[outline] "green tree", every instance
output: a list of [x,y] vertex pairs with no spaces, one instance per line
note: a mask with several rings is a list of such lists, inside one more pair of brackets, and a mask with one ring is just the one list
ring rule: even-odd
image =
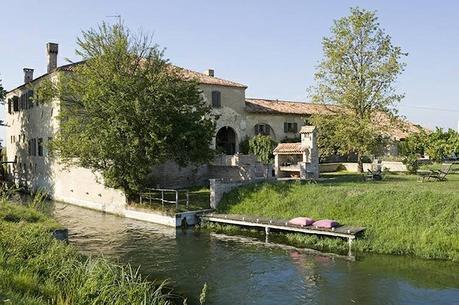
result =
[[[0,78],[0,104],[3,105],[4,103],[5,96],[6,94],[6,90],[3,88],[2,81]],[[0,120],[0,126],[6,126],[3,120]]]
[[[313,102],[324,104],[328,110],[327,114],[314,115],[311,119],[312,123],[318,127],[320,147],[329,151],[335,151],[342,154],[356,153],[359,165],[359,170],[363,171],[363,156],[375,153],[387,139],[386,135],[390,124],[381,124],[383,117],[393,118],[396,114],[395,106],[404,96],[397,93],[394,83],[404,69],[405,65],[401,60],[406,54],[402,52],[400,48],[393,45],[390,38],[380,26],[375,12],[353,7],[349,16],[341,18],[335,21],[331,29],[332,35],[324,38],[322,43],[323,47],[324,57],[315,74],[316,85],[313,96]],[[331,135],[325,133],[330,131]]]
[[399,149],[399,153],[403,156],[403,162],[407,167],[408,171],[411,173],[416,173],[419,166],[418,161],[419,157],[423,155],[425,151],[429,135],[422,129],[420,132],[411,134],[403,141],[398,144]]
[[36,99],[47,101],[57,96],[61,102],[59,117],[60,127],[53,141],[51,148],[64,164],[82,166],[101,173],[107,186],[123,189],[129,196],[140,192],[148,183],[147,178],[153,166],[168,160],[174,160],[181,166],[206,162],[212,158],[214,152],[210,147],[215,128],[210,106],[203,100],[197,81],[184,78],[179,69],[170,65],[157,45],[152,44],[151,37],[143,34],[132,34],[123,24],[109,25],[104,23],[98,27],[84,32],[77,41],[78,47],[76,53],[82,58],[82,63],[74,66],[71,73],[60,73],[58,81],[43,82],[37,91]]
[[255,136],[249,140],[249,152],[254,155],[264,164],[268,164],[273,162],[273,151],[277,143],[269,136],[260,134]]
[[3,105],[4,101],[4,99],[6,94],[6,90],[4,89],[2,84],[2,80],[0,78],[0,101]]
[[443,129],[437,127],[435,131],[430,133],[428,136],[427,142],[425,146],[425,152],[433,161],[440,162],[446,158],[459,153],[459,133],[452,129],[448,129],[448,131],[443,131]]

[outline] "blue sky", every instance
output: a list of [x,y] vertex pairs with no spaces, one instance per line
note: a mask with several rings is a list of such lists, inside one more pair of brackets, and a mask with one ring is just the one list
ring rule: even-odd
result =
[[[455,1],[306,1],[247,1],[206,1],[200,0],[184,1],[117,1],[100,0],[58,1],[53,0],[29,1],[3,1],[0,23],[0,78],[7,90],[20,84],[23,78],[22,67],[35,68],[35,77],[46,71],[45,43],[49,41],[59,43],[59,64],[65,64],[65,58],[77,60],[75,55],[76,39],[83,29],[93,27],[103,21],[116,22],[115,18],[105,17],[119,14],[131,29],[154,33],[155,42],[166,49],[166,56],[174,64],[198,71],[214,68],[216,76],[240,82],[248,85],[246,96],[293,100],[307,100],[307,88],[314,83],[313,76],[317,63],[322,59],[321,38],[329,34],[333,20],[348,14],[350,7],[356,6],[377,11],[382,26],[393,39],[394,43],[410,54],[406,59],[407,67],[396,86],[407,95],[399,107],[400,112],[412,121],[431,128],[435,126],[457,128],[459,117],[459,3]],[[2,109],[0,116],[5,116]]]

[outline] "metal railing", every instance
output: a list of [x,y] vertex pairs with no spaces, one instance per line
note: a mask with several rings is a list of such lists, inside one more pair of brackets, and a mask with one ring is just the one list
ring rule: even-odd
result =
[[[186,209],[189,205],[189,191],[187,190],[175,189],[171,189],[149,188],[147,192],[140,194],[140,204],[143,204],[146,199],[150,204],[154,201],[160,201],[162,206],[164,207],[164,203],[174,203],[177,210],[179,207],[179,202],[186,202]],[[175,200],[166,199],[167,194],[175,194]],[[179,195],[180,193],[185,193],[185,198],[180,200]],[[160,197],[154,197],[159,195],[160,193]]]

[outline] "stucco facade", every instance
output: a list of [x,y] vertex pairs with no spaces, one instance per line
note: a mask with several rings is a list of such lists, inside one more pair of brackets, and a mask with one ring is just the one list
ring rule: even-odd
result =
[[[58,127],[59,100],[55,100],[53,104],[40,104],[30,99],[30,88],[46,78],[56,79],[57,71],[71,73],[73,64],[57,67],[57,44],[48,44],[48,72],[37,78],[33,78],[33,69],[24,68],[24,83],[6,94],[6,115],[6,144],[8,161],[17,161],[9,166],[9,172],[17,184],[33,190],[45,188],[54,198],[64,201],[88,206],[99,209],[115,212],[126,204],[126,199],[122,192],[104,187],[101,177],[87,169],[77,168],[64,168],[47,152],[47,146]],[[204,100],[211,105],[216,118],[216,130],[212,145],[220,153],[232,155],[240,151],[240,142],[258,133],[269,134],[275,141],[280,142],[287,138],[294,139],[299,137],[299,132],[306,118],[320,110],[315,104],[261,99],[250,99],[246,97],[246,85],[241,84],[216,77],[213,70],[209,70],[205,73],[199,73],[174,66],[187,78],[193,78],[198,81]],[[171,161],[152,169],[152,178],[160,184],[181,186],[206,183],[211,175],[224,175],[227,171],[232,178],[238,176],[242,168],[225,170],[207,165],[196,167],[180,168]]]

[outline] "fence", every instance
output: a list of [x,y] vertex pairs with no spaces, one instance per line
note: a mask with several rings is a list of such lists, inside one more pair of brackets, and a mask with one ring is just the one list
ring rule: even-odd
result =
[[[187,209],[189,205],[189,194],[188,190],[172,189],[146,189],[149,191],[144,193],[140,194],[140,204],[143,204],[146,199],[151,205],[152,201],[160,201],[162,206],[164,207],[164,203],[175,203],[177,210],[180,202],[186,202]],[[169,194],[175,194],[175,199],[173,200],[168,199],[167,196]],[[184,199],[180,199],[179,196],[180,193],[186,194]],[[159,195],[161,197],[154,197]]]

